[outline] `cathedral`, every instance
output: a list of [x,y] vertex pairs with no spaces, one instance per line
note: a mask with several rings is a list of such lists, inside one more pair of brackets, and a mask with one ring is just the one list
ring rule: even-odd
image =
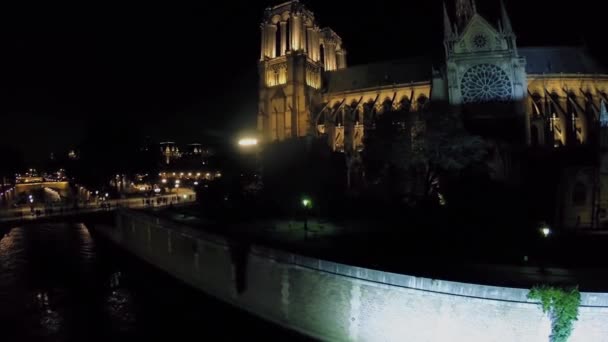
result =
[[510,143],[524,148],[576,152],[578,147],[602,145],[597,150],[597,161],[562,166],[554,172],[558,213],[551,221],[562,227],[600,227],[607,218],[608,194],[608,165],[604,161],[604,151],[608,146],[603,130],[608,129],[608,114],[605,103],[608,99],[608,71],[590,57],[583,47],[519,47],[507,10],[502,0],[496,0],[501,16],[492,22],[477,12],[475,0],[456,0],[454,13],[450,12],[444,2],[443,17],[445,54],[441,65],[435,65],[427,59],[416,58],[348,67],[346,46],[337,32],[327,27],[322,28],[311,11],[295,0],[266,9],[261,27],[261,39],[258,129],[265,143],[312,135],[326,138],[331,149],[338,152],[361,151],[364,147],[364,135],[374,117],[388,111],[401,111],[413,114],[423,112],[435,104],[442,104],[462,114],[487,134],[508,135]]

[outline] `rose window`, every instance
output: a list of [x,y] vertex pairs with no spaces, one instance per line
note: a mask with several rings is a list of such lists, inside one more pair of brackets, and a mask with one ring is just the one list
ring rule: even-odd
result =
[[482,64],[471,67],[464,75],[461,84],[463,99],[465,103],[478,103],[498,101],[508,101],[512,99],[512,87],[511,82],[506,72],[497,66],[489,64]]

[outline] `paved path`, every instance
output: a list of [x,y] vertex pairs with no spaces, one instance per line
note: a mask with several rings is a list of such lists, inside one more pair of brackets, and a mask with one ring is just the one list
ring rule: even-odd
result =
[[[178,195],[173,195],[159,196],[151,198],[144,198],[113,199],[97,203],[79,204],[78,209],[68,205],[56,206],[47,206],[39,205],[31,207],[30,206],[0,210],[0,222],[11,222],[34,221],[41,218],[60,217],[65,217],[79,214],[109,211],[114,210],[119,207],[123,207],[136,209],[168,207],[172,205],[192,203],[196,201],[194,196],[191,197],[187,194],[181,194],[178,201]],[[159,201],[156,199],[167,199],[167,201]],[[150,204],[145,201],[151,199]]]

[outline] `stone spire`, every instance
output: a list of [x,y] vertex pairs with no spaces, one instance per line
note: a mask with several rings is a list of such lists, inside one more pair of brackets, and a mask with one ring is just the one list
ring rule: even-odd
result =
[[456,0],[456,12],[458,25],[461,30],[465,27],[476,12],[475,0]]
[[501,12],[501,18],[503,29],[505,33],[513,33],[512,26],[510,19],[506,10],[506,8],[503,0],[500,0]]
[[447,8],[445,1],[443,2],[444,18],[444,39],[448,39],[449,38],[453,35],[452,26],[448,13]]

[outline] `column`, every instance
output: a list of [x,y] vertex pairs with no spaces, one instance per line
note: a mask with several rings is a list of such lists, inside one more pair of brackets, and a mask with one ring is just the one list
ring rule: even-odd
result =
[[346,62],[346,51],[341,49],[341,50],[336,51],[337,61],[337,70],[344,69],[347,67]]
[[281,56],[285,55],[285,54],[287,50],[287,22],[281,20],[280,25],[280,35],[281,33],[280,50],[281,48],[280,54]]
[[267,54],[270,58],[274,58],[277,56],[276,51],[276,40],[277,26],[272,24],[267,24],[267,50]]
[[313,33],[314,28],[312,27],[307,27],[307,33],[306,37],[307,45],[307,49],[309,57],[310,58],[314,60],[314,31]]
[[261,52],[260,60],[264,60],[265,55],[266,51],[266,36],[265,25],[263,24],[260,25],[261,37]]
[[332,41],[326,40],[325,49],[325,70],[327,71],[331,71],[336,70],[337,65],[336,64],[336,43]]
[[301,37],[302,22],[301,17],[296,16],[292,16],[290,20],[291,20],[290,24],[291,32],[291,49],[292,51],[296,51],[301,49],[301,40],[300,35]]
[[314,60],[318,62],[319,61],[320,61],[321,54],[320,53],[320,31],[319,27],[315,27],[314,30],[314,52],[315,56]]
[[305,51],[305,52],[308,51],[307,46],[307,31],[304,18],[302,18],[301,23],[302,27],[301,25],[300,43],[301,49]]

